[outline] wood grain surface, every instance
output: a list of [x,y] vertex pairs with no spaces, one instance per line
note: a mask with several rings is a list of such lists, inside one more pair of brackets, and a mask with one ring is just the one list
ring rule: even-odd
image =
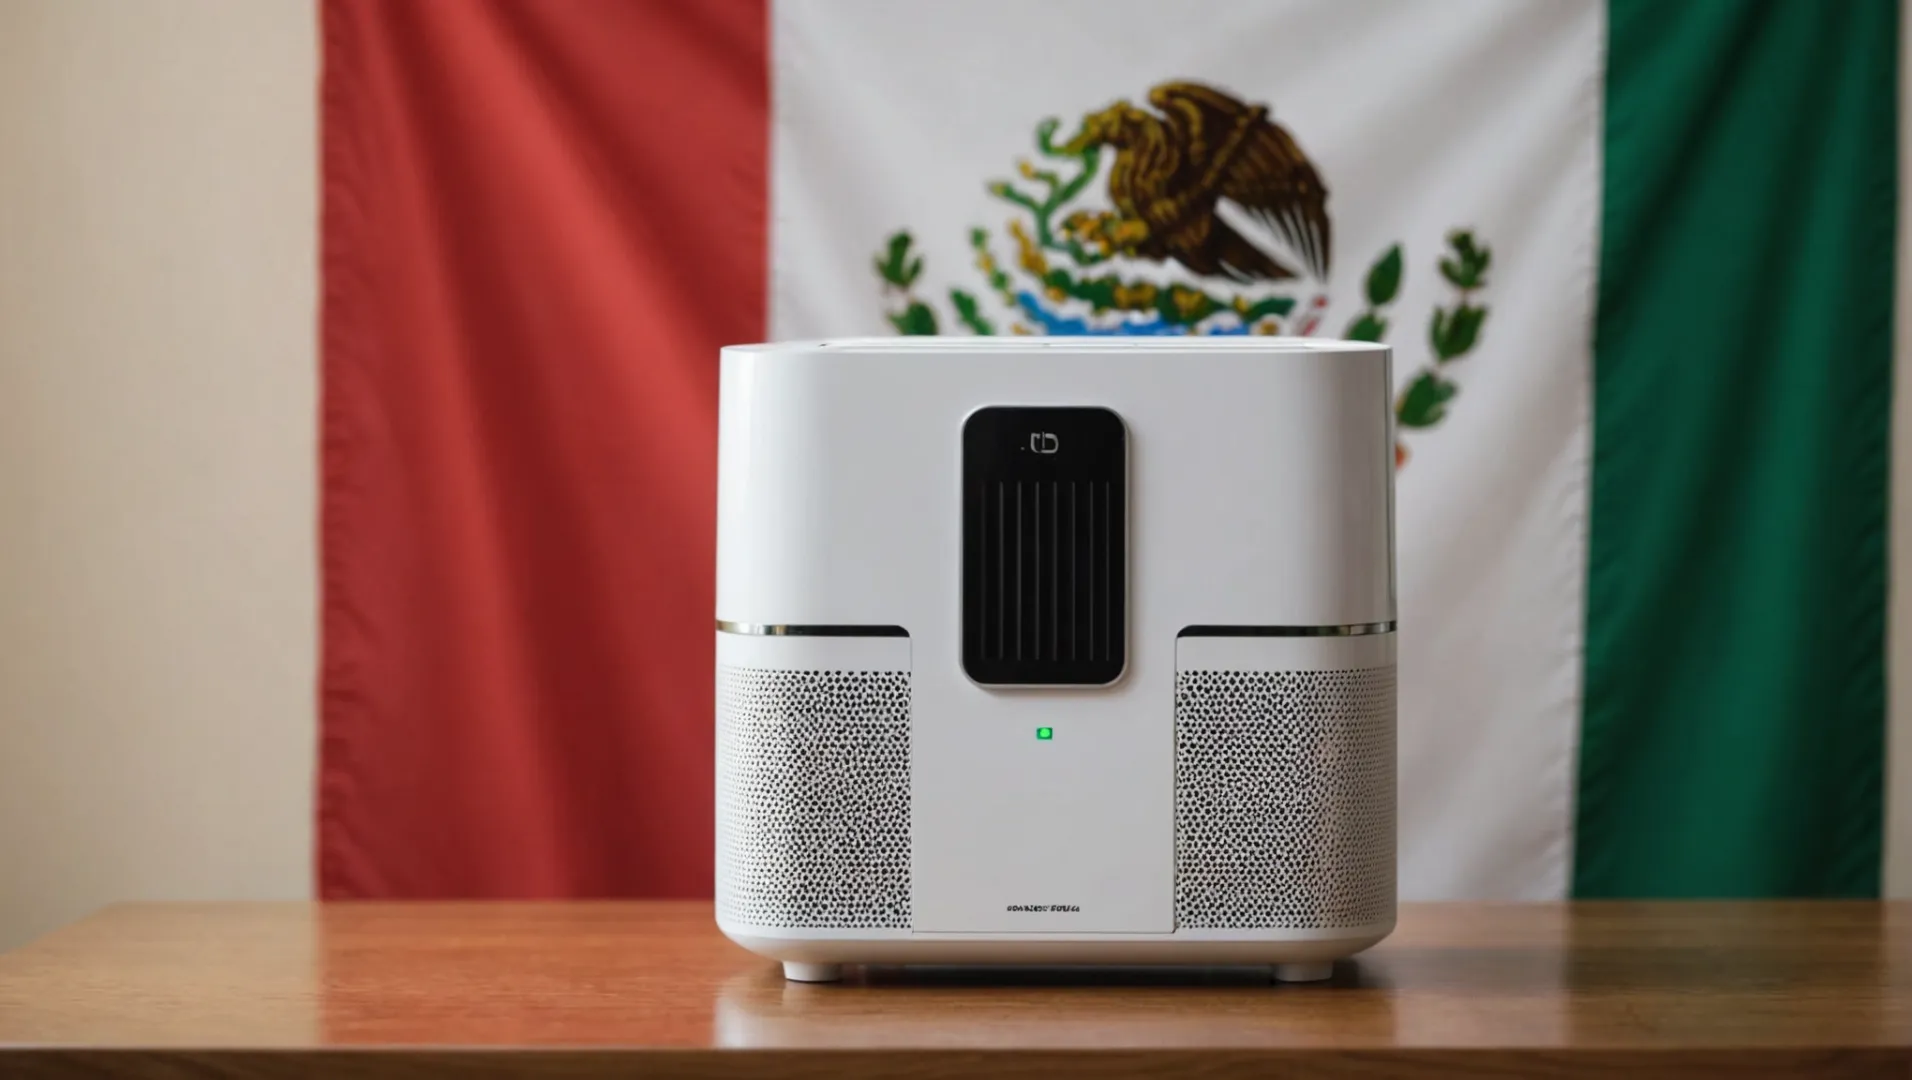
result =
[[717,932],[707,903],[607,903],[135,905],[116,907],[0,958],[0,1076],[528,1076],[1039,1077],[1297,1075],[1342,1076],[1864,1076],[1912,1080],[1912,904],[1839,902],[1406,905],[1396,934],[1322,984],[1273,985],[1257,970],[862,970],[837,986],[785,984],[776,966],[734,947]]

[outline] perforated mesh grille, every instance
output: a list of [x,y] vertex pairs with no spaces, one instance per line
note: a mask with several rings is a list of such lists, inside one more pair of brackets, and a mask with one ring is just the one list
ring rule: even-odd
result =
[[1180,927],[1224,929],[1302,929],[1359,926],[1385,921],[1393,914],[1395,894],[1395,669],[1280,672],[1191,671],[1178,674],[1176,700],[1176,919]]
[[770,927],[871,929],[910,927],[910,861],[909,676],[907,672],[800,671],[720,666],[718,673],[718,907],[727,922]]

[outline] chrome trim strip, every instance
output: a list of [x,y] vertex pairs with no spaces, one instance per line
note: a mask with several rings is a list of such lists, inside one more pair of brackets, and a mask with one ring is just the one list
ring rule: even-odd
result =
[[755,624],[716,620],[716,628],[719,632],[755,636],[861,637],[909,637],[907,630],[901,626],[887,625],[825,624]]
[[1191,625],[1180,631],[1176,637],[1339,637],[1396,633],[1397,623],[1391,621],[1362,624],[1306,626],[1259,626]]

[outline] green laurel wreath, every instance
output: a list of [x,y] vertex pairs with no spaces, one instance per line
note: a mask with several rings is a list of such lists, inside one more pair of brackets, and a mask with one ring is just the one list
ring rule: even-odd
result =
[[[899,334],[932,336],[939,333],[935,310],[915,295],[914,286],[923,269],[923,259],[913,253],[913,237],[906,231],[899,231],[889,238],[884,252],[875,258],[874,266],[887,291],[897,293],[902,305],[886,312],[887,318]],[[965,290],[951,287],[949,297],[959,319],[973,334],[990,337],[996,333],[995,327],[982,312],[976,298]]]
[[[1396,421],[1403,428],[1431,428],[1447,416],[1447,405],[1458,396],[1459,387],[1446,373],[1446,368],[1473,350],[1484,326],[1489,309],[1473,302],[1474,295],[1487,286],[1486,273],[1491,263],[1491,249],[1478,245],[1470,230],[1456,230],[1448,235],[1449,253],[1438,261],[1439,273],[1457,292],[1457,302],[1451,307],[1435,307],[1430,319],[1429,336],[1435,362],[1420,370],[1396,399]],[[1371,267],[1366,283],[1367,309],[1355,318],[1344,335],[1350,339],[1383,342],[1389,325],[1383,310],[1397,295],[1403,272],[1401,250],[1397,244]]]

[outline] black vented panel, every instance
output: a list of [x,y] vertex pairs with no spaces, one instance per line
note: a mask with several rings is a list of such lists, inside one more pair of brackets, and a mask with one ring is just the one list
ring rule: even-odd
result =
[[964,665],[971,677],[985,684],[1098,685],[1117,679],[1125,665],[1126,563],[1126,433],[1120,417],[1103,408],[998,407],[973,413],[964,429]]

